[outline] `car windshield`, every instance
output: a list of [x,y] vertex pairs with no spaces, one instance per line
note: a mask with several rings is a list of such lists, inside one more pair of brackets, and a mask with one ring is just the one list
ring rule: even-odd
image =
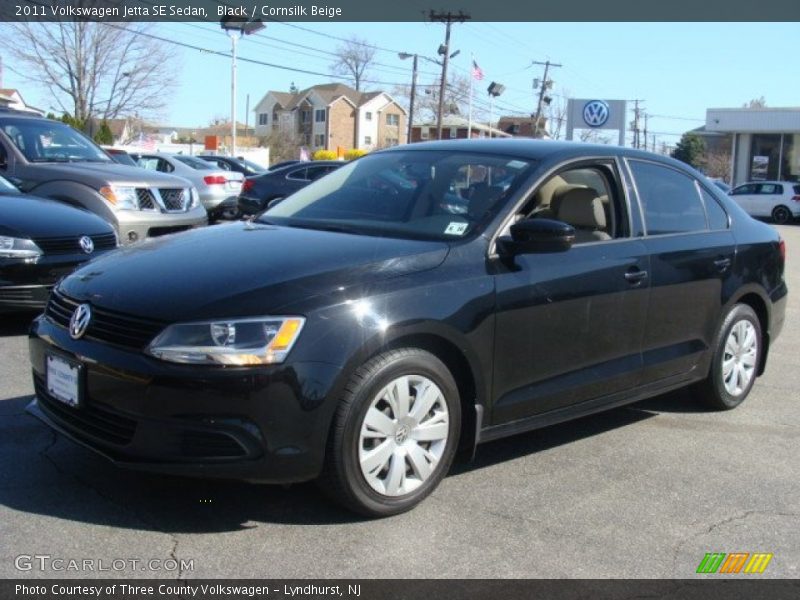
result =
[[173,158],[178,161],[194,169],[199,170],[212,170],[217,169],[217,166],[204,160],[197,158],[189,156],[183,155],[174,155]]
[[345,165],[288,197],[260,216],[260,222],[371,235],[419,239],[450,240],[461,239],[480,232],[530,173],[534,165],[533,161],[497,155],[460,152],[407,150],[372,154]]
[[113,162],[104,151],[87,137],[65,124],[56,121],[42,120],[4,118],[1,125],[3,131],[29,162],[99,162],[108,163]]
[[238,160],[251,170],[257,173],[261,173],[266,172],[267,169],[260,165],[248,160],[239,158]]

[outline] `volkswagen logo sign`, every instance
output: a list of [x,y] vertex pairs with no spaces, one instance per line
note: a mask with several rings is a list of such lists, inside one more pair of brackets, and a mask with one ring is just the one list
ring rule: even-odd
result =
[[583,109],[583,119],[586,124],[591,127],[602,127],[608,121],[610,114],[609,107],[607,103],[601,100],[593,100],[586,103]]
[[76,308],[71,317],[69,324],[69,332],[71,337],[76,340],[81,338],[85,334],[91,319],[92,315],[90,306],[87,304],[81,304]]
[[79,244],[82,250],[86,254],[91,254],[94,250],[94,243],[92,239],[88,236],[82,236],[79,240]]

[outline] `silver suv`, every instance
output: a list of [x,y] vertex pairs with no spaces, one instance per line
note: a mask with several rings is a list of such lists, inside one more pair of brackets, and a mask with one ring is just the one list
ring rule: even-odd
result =
[[24,191],[83,207],[101,216],[115,227],[122,243],[131,243],[138,240],[200,226],[207,223],[207,213],[201,204],[197,190],[186,179],[118,164],[89,138],[61,122],[11,111],[1,111],[0,116],[0,172]]

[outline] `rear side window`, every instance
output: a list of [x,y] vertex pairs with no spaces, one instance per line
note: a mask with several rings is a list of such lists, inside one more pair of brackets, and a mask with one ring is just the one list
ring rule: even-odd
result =
[[771,195],[778,194],[783,194],[783,186],[776,184],[761,184],[759,188],[759,192],[757,193],[763,194],[767,194]]
[[629,163],[644,212],[647,233],[653,235],[702,231],[707,229],[705,211],[693,179],[674,169],[648,162],[632,160]]
[[700,192],[705,205],[708,218],[709,228],[712,230],[719,230],[726,229],[729,227],[727,214],[718,201],[710,194],[700,187]]

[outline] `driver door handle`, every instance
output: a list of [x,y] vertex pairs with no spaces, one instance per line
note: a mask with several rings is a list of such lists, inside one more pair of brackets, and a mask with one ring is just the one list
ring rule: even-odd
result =
[[648,272],[637,267],[632,267],[624,274],[625,278],[629,283],[633,284],[637,284],[647,278]]

